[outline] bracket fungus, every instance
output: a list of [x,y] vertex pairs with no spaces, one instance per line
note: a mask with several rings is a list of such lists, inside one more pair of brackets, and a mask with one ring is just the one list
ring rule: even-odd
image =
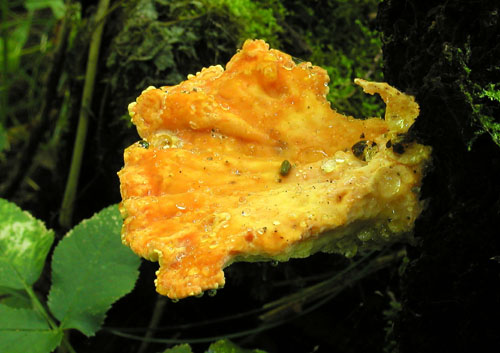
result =
[[119,173],[123,201],[120,206],[123,217],[122,241],[139,255],[160,265],[155,282],[157,291],[173,299],[180,299],[224,286],[223,268],[237,261],[284,261],[322,251],[353,256],[359,248],[373,247],[407,237],[422,209],[419,193],[423,171],[431,153],[431,148],[403,138],[420,111],[413,98],[384,83],[355,80],[367,93],[380,95],[386,104],[385,119],[373,118],[362,120],[342,115],[333,110],[326,98],[329,78],[325,70],[310,63],[295,64],[290,55],[272,49],[262,40],[248,40],[227,64],[226,69],[221,66],[211,66],[175,86],[149,87],[129,107],[130,116],[143,140],[128,147],[124,154],[125,165]]

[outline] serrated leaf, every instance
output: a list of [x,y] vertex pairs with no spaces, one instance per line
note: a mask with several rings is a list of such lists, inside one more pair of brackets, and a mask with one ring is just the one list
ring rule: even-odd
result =
[[55,249],[52,260],[52,285],[48,299],[48,304],[52,313],[61,323],[63,329],[74,328],[79,330],[89,337],[99,329],[103,322],[107,311],[115,301],[132,290],[137,279],[140,259],[121,243],[121,231],[122,221],[117,205],[106,208],[91,218],[83,221],[68,233]]
[[54,235],[51,230],[47,230],[42,222],[34,218],[27,212],[22,211],[18,206],[4,199],[0,199],[0,286],[16,289],[23,289],[27,286],[31,286],[39,277],[44,265],[46,257],[54,239]]
[[264,351],[259,349],[255,349],[253,350],[240,348],[240,347],[228,340],[220,340],[210,345],[206,353],[267,353]]
[[29,309],[16,309],[0,304],[0,352],[17,353],[48,353],[54,350],[59,344],[62,338],[62,330],[52,330],[46,321],[33,310]]
[[192,353],[192,350],[189,344],[180,344],[182,345],[177,345],[171,348],[165,350],[163,353]]

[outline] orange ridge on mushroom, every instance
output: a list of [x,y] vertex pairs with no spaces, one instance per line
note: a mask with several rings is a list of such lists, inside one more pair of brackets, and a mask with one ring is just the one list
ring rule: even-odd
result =
[[318,251],[339,253],[353,257],[358,248],[372,247],[399,240],[409,235],[422,209],[419,193],[424,166],[430,157],[431,148],[405,139],[406,133],[418,115],[419,109],[413,98],[400,92],[387,84],[355,80],[367,93],[380,95],[386,104],[385,119],[373,118],[362,120],[342,115],[333,110],[326,98],[329,78],[325,70],[310,63],[295,64],[290,55],[271,48],[262,40],[248,40],[226,65],[206,68],[177,85],[158,88],[148,87],[129,107],[130,116],[143,140],[128,147],[124,154],[125,165],[119,173],[123,201],[120,206],[123,217],[122,241],[139,255],[160,265],[155,282],[157,291],[173,299],[179,299],[223,286],[225,282],[223,268],[237,261],[285,261],[290,258],[305,257]]

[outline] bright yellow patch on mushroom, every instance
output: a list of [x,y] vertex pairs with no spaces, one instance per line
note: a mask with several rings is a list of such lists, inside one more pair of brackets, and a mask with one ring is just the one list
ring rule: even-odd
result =
[[358,248],[396,240],[409,233],[422,209],[418,194],[424,165],[430,155],[430,148],[400,140],[418,115],[418,106],[412,97],[403,94],[386,84],[355,80],[366,92],[380,94],[387,106],[385,120],[378,118],[359,120],[334,112],[325,98],[329,79],[325,70],[309,63],[295,64],[289,55],[269,48],[262,40],[248,40],[223,70],[220,65],[206,68],[176,86],[146,89],[128,109],[140,136],[150,144],[137,143],[125,149],[125,167],[119,173],[122,197],[121,210],[125,219],[121,239],[138,254],[161,265],[155,283],[158,292],[171,298],[181,298],[224,286],[223,268],[235,261],[286,260],[292,257],[305,257],[317,251],[336,252],[352,257]]

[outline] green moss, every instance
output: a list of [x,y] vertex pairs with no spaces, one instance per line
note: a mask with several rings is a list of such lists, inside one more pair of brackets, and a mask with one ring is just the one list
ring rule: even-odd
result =
[[[123,15],[127,18],[114,40],[107,58],[107,65],[110,70],[109,82],[113,90],[117,109],[124,107],[146,86],[172,85],[184,80],[187,74],[197,72],[203,67],[227,62],[244,40],[250,38],[265,39],[272,47],[286,51],[299,58],[323,67],[327,70],[331,79],[330,92],[327,97],[338,111],[359,117],[383,116],[383,103],[374,97],[367,97],[352,82],[357,77],[379,81],[383,80],[381,64],[381,44],[378,33],[374,28],[374,19],[378,0],[357,0],[355,5],[342,1],[323,1],[319,4],[306,5],[298,1],[283,2],[275,0],[252,1],[248,0],[186,0],[173,2],[162,0],[140,0]],[[123,93],[122,87],[132,88]]]
[[461,88],[466,98],[467,103],[470,105],[472,113],[473,123],[476,127],[475,136],[468,142],[468,149],[470,150],[476,138],[481,135],[486,133],[490,136],[494,143],[500,147],[500,119],[498,114],[500,110],[500,89],[497,89],[495,84],[489,83],[483,87],[478,84],[474,84],[472,89],[467,90],[466,86],[462,84]]
[[[497,115],[497,119],[490,115],[482,114],[481,115],[481,111],[487,110],[487,106],[479,104],[475,109],[479,111],[478,118],[484,131],[488,133],[496,144],[500,147],[500,122]],[[498,111],[500,100],[500,84],[489,83],[487,86],[479,89],[478,98],[488,98],[492,103],[496,105]]]
[[[185,79],[188,74],[197,72],[206,67],[227,62],[246,38],[261,38],[278,47],[278,34],[282,31],[275,15],[284,11],[280,4],[272,0],[265,2],[256,2],[248,0],[184,0],[175,2],[162,0],[137,0],[133,6],[124,9],[122,27],[114,29],[117,33],[107,54],[106,63],[108,70],[107,82],[113,99],[110,108],[114,117],[122,116],[129,102],[133,101],[144,88],[150,86],[174,85]],[[273,9],[266,3],[274,3]]]
[[479,115],[479,120],[485,133],[486,132],[487,132],[498,146],[500,146],[500,123],[496,121],[493,117],[485,115]]
[[374,21],[379,1],[375,0],[357,0],[348,2],[335,0],[337,1],[320,1],[307,7],[302,2],[292,1],[288,6],[287,18],[288,38],[284,38],[285,49],[292,53],[296,51],[301,58],[326,69],[330,77],[329,90],[327,98],[335,109],[343,113],[357,117],[383,116],[384,107],[382,101],[375,97],[367,97],[353,83],[354,78],[361,78],[374,81],[383,81],[381,53],[381,42],[379,34],[376,30]]
[[[282,27],[278,24],[278,17],[282,16],[285,10],[281,3],[274,1],[263,1],[259,2],[247,0],[219,0],[207,2],[213,5],[215,11],[227,11],[229,21],[237,21],[241,25],[238,29],[238,40],[240,43],[247,39],[262,39],[268,42],[273,47],[279,47],[279,42],[278,35],[283,31]],[[272,2],[273,8],[267,6]]]
[[490,83],[487,87],[483,88],[482,92],[480,94],[480,98],[482,98],[486,97],[490,99],[492,101],[500,102],[500,84],[496,84]]
[[[466,41],[461,47],[446,43],[443,47],[443,57],[449,66],[454,68],[458,74],[454,79],[456,85],[463,96],[466,105],[470,112],[470,122],[474,128],[474,134],[467,142],[467,147],[470,151],[478,136],[485,134],[489,134],[494,143],[500,146],[500,120],[499,116],[500,108],[500,84],[491,82],[485,82],[476,78],[476,70],[470,67],[471,57],[471,51],[469,43]],[[488,70],[498,74],[500,71],[500,67],[493,67]]]

